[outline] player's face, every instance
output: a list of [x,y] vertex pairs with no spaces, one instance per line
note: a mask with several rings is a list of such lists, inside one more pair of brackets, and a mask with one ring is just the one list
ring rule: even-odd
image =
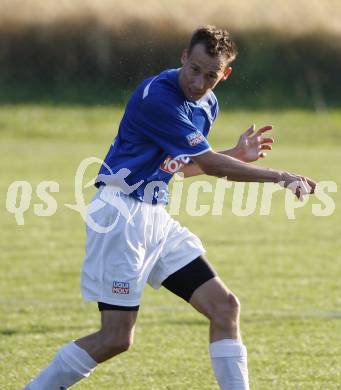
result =
[[220,81],[226,80],[232,71],[231,67],[227,66],[225,57],[221,56],[212,57],[206,53],[204,45],[198,44],[192,48],[190,55],[187,50],[184,51],[181,60],[183,66],[180,71],[179,80],[180,86],[187,98],[191,100],[198,100],[211,90],[213,90]]

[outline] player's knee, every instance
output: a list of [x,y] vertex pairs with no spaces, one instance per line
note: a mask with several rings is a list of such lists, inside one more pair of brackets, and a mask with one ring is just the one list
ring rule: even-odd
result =
[[118,336],[117,334],[103,334],[102,341],[102,347],[107,354],[111,356],[114,356],[129,350],[133,343],[133,338],[132,334],[126,333],[128,334]]
[[237,297],[232,293],[228,293],[220,302],[216,302],[213,306],[213,309],[211,315],[211,321],[222,324],[228,324],[232,325],[238,322],[239,315],[240,311],[240,303]]
[[240,302],[238,298],[235,294],[231,293],[229,293],[227,299],[227,304],[231,310],[232,310],[238,313],[240,312]]
[[121,353],[128,351],[132,344],[131,340],[127,338],[127,339],[114,340],[110,338],[104,341],[104,345],[103,345],[105,349],[109,354],[109,355],[114,356]]

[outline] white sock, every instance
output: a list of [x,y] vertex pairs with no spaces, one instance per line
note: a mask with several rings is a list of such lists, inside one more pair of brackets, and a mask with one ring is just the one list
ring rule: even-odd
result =
[[215,373],[216,378],[220,386],[221,390],[249,390],[249,385],[247,363],[247,352],[246,348],[239,340],[227,339],[223,339],[210,344],[209,348],[210,352],[212,365]]
[[24,390],[63,390],[68,388],[82,379],[89,376],[96,366],[97,364],[84,349],[80,348],[73,341],[60,349],[57,353],[53,361],[34,379],[27,385]]

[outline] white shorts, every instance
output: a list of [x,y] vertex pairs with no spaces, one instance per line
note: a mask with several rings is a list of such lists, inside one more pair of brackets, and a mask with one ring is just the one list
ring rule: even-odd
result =
[[141,202],[129,196],[115,192],[111,186],[101,187],[88,206],[86,250],[81,280],[82,293],[85,300],[101,302],[121,306],[139,306],[144,287],[147,282],[154,288],[158,289],[166,278],[205,252],[201,240],[187,229],[183,227],[168,214],[163,205],[153,205]]

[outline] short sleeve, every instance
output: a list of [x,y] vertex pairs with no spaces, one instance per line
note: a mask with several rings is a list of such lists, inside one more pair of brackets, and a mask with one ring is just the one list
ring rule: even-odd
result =
[[172,101],[165,101],[165,99],[158,99],[154,96],[142,101],[140,112],[140,118],[144,134],[149,137],[165,151],[174,158],[178,158],[186,156],[194,156],[202,154],[210,150],[211,148],[205,136],[195,127],[186,114],[184,107],[179,104],[172,104]]

